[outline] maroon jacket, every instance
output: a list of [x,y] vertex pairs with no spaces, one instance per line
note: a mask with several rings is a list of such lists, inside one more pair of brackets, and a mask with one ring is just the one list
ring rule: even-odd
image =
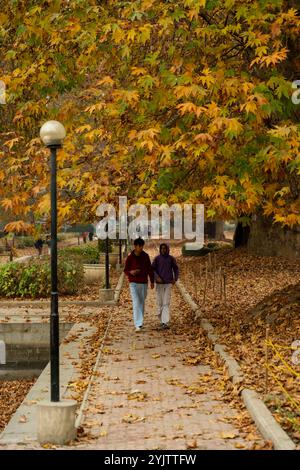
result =
[[[140,255],[136,256],[133,250],[128,256],[125,263],[124,273],[127,275],[129,282],[144,283],[148,284],[148,275],[151,283],[154,283],[154,273],[151,264],[149,256],[146,252],[142,251]],[[136,269],[140,269],[139,273],[134,276],[130,274],[130,270],[131,271]]]

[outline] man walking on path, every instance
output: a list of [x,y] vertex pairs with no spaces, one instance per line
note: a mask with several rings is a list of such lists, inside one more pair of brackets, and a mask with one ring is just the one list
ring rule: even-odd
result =
[[44,241],[40,238],[38,238],[34,243],[35,248],[37,249],[39,257],[41,254],[42,256],[42,252]]
[[178,279],[179,271],[177,263],[174,257],[169,254],[169,246],[165,243],[160,244],[160,254],[156,256],[152,264],[152,267],[154,271],[156,286],[157,310],[158,318],[162,328],[169,328],[170,314],[171,286],[172,287]]
[[150,278],[151,288],[154,288],[154,275],[149,256],[143,249],[145,243],[143,239],[139,238],[134,241],[134,249],[128,256],[125,263],[124,273],[127,275],[130,285],[130,289],[133,305],[133,316],[136,332],[139,332],[143,325],[145,300],[147,295],[148,277]]

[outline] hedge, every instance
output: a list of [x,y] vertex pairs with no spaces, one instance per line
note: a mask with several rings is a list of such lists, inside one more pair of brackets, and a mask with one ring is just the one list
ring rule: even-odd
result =
[[[41,297],[49,297],[51,290],[51,274],[49,258],[43,259],[28,263],[19,263],[11,262],[0,266],[0,296],[9,297],[28,297],[32,298]],[[73,260],[58,259],[58,292],[62,294],[76,294],[83,283],[83,269],[81,264]]]

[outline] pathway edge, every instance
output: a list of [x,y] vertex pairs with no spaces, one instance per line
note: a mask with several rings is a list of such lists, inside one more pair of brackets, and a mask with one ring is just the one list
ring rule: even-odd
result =
[[[296,450],[296,445],[277,422],[270,411],[265,404],[256,391],[244,388],[241,393],[242,399],[250,415],[254,421],[257,427],[264,439],[272,442],[275,450]],[[226,366],[233,384],[243,383],[243,375],[240,367],[236,360],[225,351],[227,346],[217,343],[218,335],[214,332],[214,328],[208,320],[202,316],[200,308],[192,299],[181,282],[177,280],[176,285],[181,295],[191,308],[195,314],[195,320],[200,319],[200,325],[206,333],[214,347],[214,351],[219,354]]]

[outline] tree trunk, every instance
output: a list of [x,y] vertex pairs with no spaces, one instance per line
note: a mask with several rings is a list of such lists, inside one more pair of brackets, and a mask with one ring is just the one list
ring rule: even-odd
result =
[[248,241],[250,232],[250,226],[243,226],[241,222],[238,222],[237,226],[236,227],[233,242],[234,240],[234,247],[237,248],[243,246],[247,246]]
[[277,224],[273,224],[273,221],[260,215],[253,217],[248,244],[249,253],[261,256],[281,256],[292,259],[300,258],[300,226],[297,226],[292,229],[284,228]]
[[204,223],[204,233],[209,237],[207,238],[218,240],[224,240],[224,222],[222,221],[209,221]]

